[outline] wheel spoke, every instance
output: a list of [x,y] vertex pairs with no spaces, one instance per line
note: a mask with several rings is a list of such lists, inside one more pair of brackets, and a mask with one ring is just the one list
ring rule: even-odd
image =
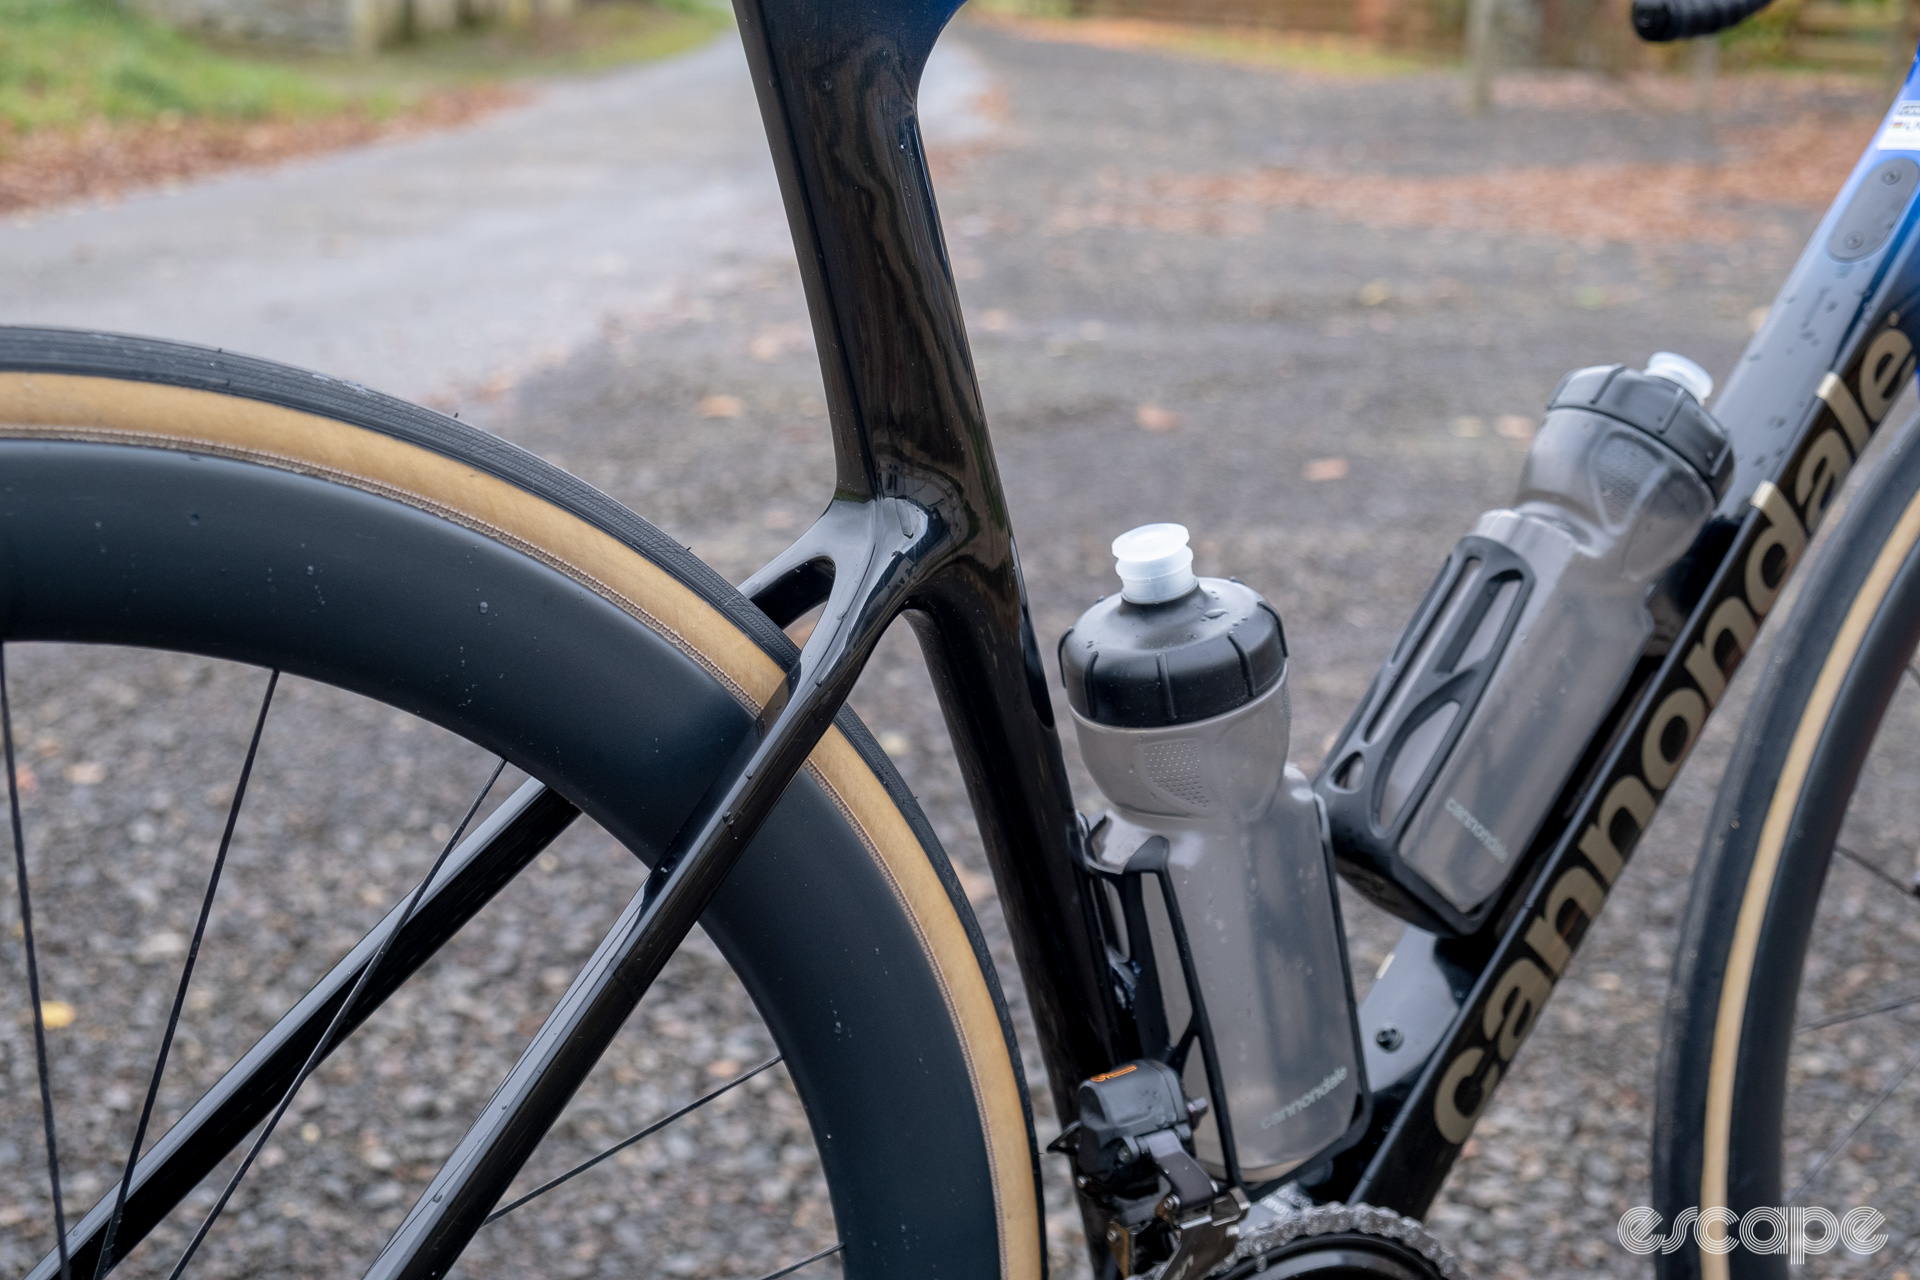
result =
[[1920,1004],[1920,994],[1912,994],[1871,1006],[1847,1011],[1798,1026],[1794,1031],[1796,1035],[1883,1013],[1890,1012]]
[[280,673],[277,668],[271,671],[233,794],[225,824],[178,983],[174,999],[135,1132],[95,1270],[95,1280],[100,1280],[108,1272],[114,1239],[125,1211],[126,1194],[144,1142],[217,891],[247,790]]
[[[407,905],[398,905],[248,1051],[139,1162],[132,1175],[115,1250],[105,1261],[109,1268],[118,1262],[272,1110],[383,946],[391,939],[384,963],[360,991],[330,1048],[344,1040],[571,824],[580,811],[542,784],[531,779],[500,805],[453,854],[401,928]],[[117,1189],[99,1203],[73,1231],[68,1247],[82,1272],[95,1265]],[[28,1279],[47,1280],[56,1273],[49,1258]]]
[[816,1262],[838,1253],[844,1249],[844,1241],[824,1249],[802,1260],[762,1276],[757,1280],[778,1280]]
[[666,894],[652,895],[658,869],[632,898],[447,1160],[366,1274],[366,1280],[402,1280],[443,1275],[491,1211],[695,921],[680,922],[685,902],[663,909]]
[[425,878],[410,897],[397,929],[391,931],[358,979],[355,986],[308,1055],[292,1084],[288,1087],[169,1276],[169,1280],[178,1280],[284,1115],[299,1090],[331,1048],[348,1012],[357,1002],[370,977],[379,971],[395,936],[418,907],[427,890],[462,839],[464,833],[507,765],[503,757],[499,760]]
[[1887,1280],[1895,1274],[1903,1270],[1903,1266],[1920,1250],[1920,1234],[1909,1232],[1906,1237],[1908,1242],[1905,1248],[1898,1251],[1887,1267],[1876,1275],[1875,1280]]
[[738,1075],[692,1102],[656,1120],[637,1132],[492,1213],[481,1224],[488,1225],[594,1167],[621,1151],[641,1141],[676,1121],[701,1108],[780,1062],[782,1056],[777,1054],[762,1063]]
[[45,1028],[32,915],[16,762],[4,665],[4,645],[0,643],[0,739],[4,744],[4,758],[29,994],[31,1004],[46,1151],[61,1280],[71,1280],[71,1266],[67,1246]]
[[1904,883],[1863,856],[1837,843],[1833,846],[1835,852],[1895,889],[1904,897],[1915,900],[1916,905],[1920,905],[1920,896],[1916,896],[1916,888],[1914,884]]
[[1828,1147],[1785,1199],[1786,1205],[1794,1204],[1821,1172],[1920,1064],[1920,1051],[1916,1051],[1849,1128]]

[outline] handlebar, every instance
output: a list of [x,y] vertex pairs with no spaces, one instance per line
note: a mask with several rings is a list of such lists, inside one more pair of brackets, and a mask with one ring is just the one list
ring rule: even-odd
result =
[[1650,42],[1667,42],[1711,35],[1734,25],[1764,9],[1771,0],[1634,0],[1631,12],[1632,25],[1641,39]]

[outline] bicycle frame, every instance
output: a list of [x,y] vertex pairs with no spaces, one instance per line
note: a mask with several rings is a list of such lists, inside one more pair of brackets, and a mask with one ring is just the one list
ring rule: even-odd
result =
[[[857,511],[903,502],[953,532],[951,543],[916,560],[909,584],[892,599],[911,614],[932,669],[1028,985],[1061,1123],[1071,1120],[1076,1082],[1139,1052],[1139,1040],[1103,971],[1105,950],[1078,865],[1080,836],[914,114],[918,73],[955,4],[934,0],[866,7],[795,0],[735,0],[801,263],[833,424],[839,488],[824,519],[743,589],[782,626],[839,591],[842,576],[885,551],[884,539],[861,541]],[[1449,941],[1410,927],[1360,1010],[1374,1104],[1368,1135],[1306,1183],[1317,1199],[1358,1201],[1423,1215],[1643,832],[1833,496],[1913,372],[1920,327],[1920,258],[1914,254],[1914,180],[1902,179],[1876,245],[1844,247],[1872,196],[1867,181],[1905,151],[1881,149],[1877,134],[1815,234],[1715,405],[1736,449],[1736,476],[1708,529],[1663,586],[1686,621],[1646,659],[1527,855],[1532,866],[1478,936]],[[842,619],[822,620],[845,655],[866,654],[893,613],[874,607],[850,636]],[[1379,1049],[1374,1035],[1389,1026],[1402,1033],[1396,1052]],[[1900,98],[1920,97],[1920,79],[1911,74]]]
[[[783,688],[674,844],[369,1275],[388,1277],[442,1275],[720,884],[842,703],[885,628],[904,612],[921,640],[969,789],[1031,1000],[1059,1117],[1072,1120],[1077,1082],[1141,1053],[1141,1038],[1122,1004],[1082,863],[1084,828],[1073,803],[915,115],[918,77],[957,0],[848,4],[816,0],[736,0],[736,9],[794,237],[821,362],[836,452],[836,489],[821,520],[742,588],[778,625],[824,610]],[[1842,190],[1715,405],[1737,453],[1736,479],[1706,531],[1661,588],[1686,621],[1647,657],[1565,788],[1498,911],[1475,937],[1448,941],[1410,927],[1361,1009],[1373,1096],[1370,1128],[1359,1143],[1302,1179],[1313,1196],[1423,1214],[1605,898],[1838,487],[1913,371],[1920,324],[1920,262],[1913,250],[1915,166],[1872,245],[1848,244],[1874,175],[1905,152],[1869,149]],[[1378,1049],[1374,1034],[1390,1026],[1401,1032],[1396,1052]],[[1098,1208],[1083,1202],[1092,1241],[1104,1239]]]

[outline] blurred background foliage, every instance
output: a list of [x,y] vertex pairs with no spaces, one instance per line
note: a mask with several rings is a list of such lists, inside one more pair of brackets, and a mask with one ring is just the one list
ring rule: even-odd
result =
[[49,126],[80,126],[95,120],[154,120],[170,114],[248,119],[306,114],[339,106],[338,96],[311,78],[265,59],[228,56],[111,0],[0,0],[0,122],[18,132]]
[[589,0],[561,18],[531,15],[522,21],[471,21],[429,36],[397,38],[369,55],[254,45],[173,27],[121,0],[0,0],[0,135],[103,124],[302,119],[347,111],[382,117],[444,86],[594,70],[671,55],[708,40],[731,20],[725,11],[700,0]]
[[[1464,46],[1469,0],[973,0],[974,5],[991,11],[1041,19],[1089,18],[1140,19],[1245,33],[1280,33],[1303,43],[1349,42],[1369,49],[1444,61],[1460,57]],[[1903,72],[1920,37],[1920,5],[1914,0],[1776,0],[1768,10],[1719,39],[1723,68],[1774,67],[1842,71],[1881,77],[1892,64]],[[1578,67],[1618,72],[1675,69],[1689,59],[1686,47],[1644,47],[1631,35],[1627,15],[1630,0],[1494,0],[1503,64]]]

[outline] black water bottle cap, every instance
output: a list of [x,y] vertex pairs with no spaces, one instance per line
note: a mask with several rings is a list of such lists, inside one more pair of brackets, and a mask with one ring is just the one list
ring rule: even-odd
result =
[[1071,707],[1086,720],[1113,727],[1150,728],[1192,723],[1233,711],[1270,690],[1284,674],[1287,651],[1280,618],[1259,594],[1237,581],[1203,578],[1181,598],[1157,603],[1135,604],[1118,592],[1099,601],[1061,638],[1058,653],[1063,680]]
[[1691,465],[1718,497],[1724,496],[1733,472],[1733,454],[1725,431],[1688,387],[1670,372],[1634,371],[1621,364],[1578,369],[1564,378],[1549,401],[1548,411],[1571,407],[1600,413],[1625,423],[1658,440]]

